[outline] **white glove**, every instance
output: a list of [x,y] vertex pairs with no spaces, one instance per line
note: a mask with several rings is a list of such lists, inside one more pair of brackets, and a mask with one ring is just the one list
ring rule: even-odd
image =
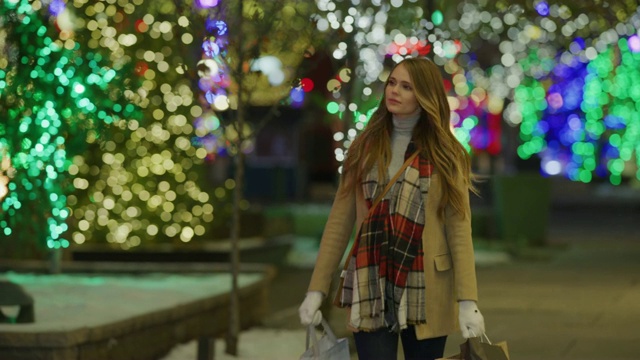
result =
[[477,306],[476,301],[467,300],[459,301],[459,323],[463,338],[478,337],[485,333],[484,319]]
[[308,291],[306,296],[299,308],[300,321],[302,325],[307,326],[312,324],[316,326],[320,324],[322,320],[322,315],[319,309],[321,304],[323,300],[323,293],[319,291]]

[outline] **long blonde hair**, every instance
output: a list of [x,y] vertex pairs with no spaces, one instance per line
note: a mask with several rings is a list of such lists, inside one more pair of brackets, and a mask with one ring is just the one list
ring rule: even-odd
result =
[[[460,175],[470,191],[477,192],[472,182],[471,162],[469,154],[455,137],[450,128],[450,109],[439,69],[432,61],[422,58],[407,58],[398,63],[394,68],[403,65],[408,72],[413,86],[415,96],[421,108],[420,118],[414,129],[412,139],[423,157],[429,160],[443,181],[441,202],[438,206],[438,217],[444,218],[446,206],[450,204],[456,211],[466,217],[467,211],[463,200],[465,195],[455,184]],[[358,135],[349,148],[343,168],[343,180],[346,186],[355,186],[362,181],[364,175],[370,172],[373,167],[377,165],[378,179],[383,179],[391,159],[390,135],[393,129],[392,115],[387,108],[384,93],[378,108],[374,113],[362,133]]]

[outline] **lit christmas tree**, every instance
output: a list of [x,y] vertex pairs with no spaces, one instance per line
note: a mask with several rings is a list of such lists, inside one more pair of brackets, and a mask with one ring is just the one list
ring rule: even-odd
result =
[[[470,132],[477,129],[479,118],[493,125],[498,122],[501,106],[497,106],[495,101],[475,91],[473,86],[466,81],[464,68],[457,63],[457,57],[469,51],[469,47],[454,36],[444,23],[444,12],[454,6],[449,3],[413,0],[392,0],[355,3],[348,1],[332,1],[322,0],[317,2],[318,13],[317,26],[320,31],[330,34],[330,50],[334,59],[341,64],[341,70],[325,85],[333,96],[326,105],[327,111],[341,120],[342,128],[333,135],[341,145],[336,151],[336,160],[341,162],[349,145],[359,131],[363,129],[371,114],[376,110],[381,93],[380,84],[386,80],[391,66],[405,57],[427,57],[444,68],[449,75],[445,77],[445,88],[451,93],[452,123],[457,138],[471,152]],[[499,149],[499,139],[493,138],[481,147],[496,153]],[[469,102],[470,95],[476,95]],[[476,140],[475,146],[482,145]],[[487,111],[488,106],[493,112]]]
[[136,108],[126,100],[127,89],[135,84],[127,79],[127,60],[106,55],[104,49],[89,50],[83,46],[81,36],[75,32],[73,19],[62,1],[52,1],[47,8],[41,1],[5,0],[0,7],[0,64],[0,155],[2,162],[0,177],[0,227],[2,248],[14,257],[37,255],[42,248],[57,249],[69,247],[70,243],[65,234],[68,229],[67,221],[71,212],[68,206],[68,196],[73,191],[72,178],[68,172],[71,158],[82,153],[86,148],[87,142],[100,137],[105,126],[133,115]]
[[[450,91],[451,121],[457,138],[471,151],[498,155],[501,151],[502,123],[519,128],[521,141],[517,154],[525,160],[538,153],[542,160],[541,173],[552,175],[562,174],[572,180],[590,182],[594,177],[607,178],[612,184],[620,184],[623,172],[627,177],[640,179],[636,145],[637,112],[633,110],[638,101],[633,90],[617,91],[634,83],[634,68],[640,47],[640,11],[635,1],[618,1],[581,3],[566,1],[504,1],[470,0],[459,2],[400,0],[382,0],[356,4],[348,1],[323,1],[317,1],[319,12],[318,28],[335,35],[333,54],[335,59],[344,61],[344,69],[326,85],[335,96],[327,105],[327,111],[345,121],[345,130],[334,135],[345,149],[366,121],[377,96],[376,83],[385,79],[385,59],[407,56],[429,56],[449,74],[451,81],[445,80],[445,87]],[[575,103],[575,92],[557,91],[562,83],[576,85],[576,81],[591,89]],[[614,64],[603,76],[603,63]],[[550,102],[569,104],[553,109]],[[587,137],[569,140],[582,131]],[[335,157],[341,161],[345,155],[338,150]],[[577,126],[576,117],[582,130],[571,129]]]
[[110,128],[110,140],[98,144],[83,157],[76,157],[70,171],[75,177],[76,193],[70,197],[70,204],[75,208],[73,239],[76,244],[106,242],[116,248],[129,249],[144,244],[161,243],[186,243],[196,238],[210,236],[214,217],[223,222],[222,203],[227,202],[229,189],[208,187],[204,164],[207,151],[192,142],[196,135],[192,119],[202,116],[204,109],[194,88],[197,83],[196,64],[200,56],[199,36],[204,28],[204,20],[190,13],[192,7],[168,1],[138,2],[120,2],[105,7],[104,3],[76,3],[78,11],[89,15],[85,20],[94,42],[88,46],[98,47],[107,45],[135,64],[135,76],[142,84],[139,90],[129,94],[141,106],[141,116],[134,118],[123,119]]
[[590,182],[597,178],[604,179],[615,185],[621,184],[623,177],[640,179],[637,144],[638,113],[636,109],[640,101],[632,85],[638,77],[637,68],[640,50],[640,9],[635,1],[590,2],[586,3],[538,0],[531,2],[489,1],[477,0],[458,4],[459,17],[451,19],[447,25],[453,36],[458,37],[469,51],[458,59],[465,68],[465,82],[484,91],[487,95],[505,101],[503,118],[508,125],[519,128],[521,143],[516,151],[522,160],[538,155],[541,160],[541,173],[548,175],[562,175],[574,181]]

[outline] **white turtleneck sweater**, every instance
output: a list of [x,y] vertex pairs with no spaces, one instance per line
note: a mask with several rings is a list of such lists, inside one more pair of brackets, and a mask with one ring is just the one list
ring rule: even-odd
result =
[[403,116],[394,114],[392,118],[394,127],[391,137],[391,161],[388,168],[389,176],[390,178],[394,176],[404,162],[404,157],[408,145],[411,140],[413,130],[419,119],[421,112],[419,108],[415,113]]

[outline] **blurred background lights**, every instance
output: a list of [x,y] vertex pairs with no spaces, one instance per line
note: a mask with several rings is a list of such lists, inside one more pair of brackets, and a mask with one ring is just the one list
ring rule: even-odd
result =
[[270,84],[273,86],[281,85],[285,78],[285,76],[282,67],[282,63],[280,59],[274,56],[263,56],[263,57],[253,60],[250,67],[252,71],[259,71],[266,75]]
[[[63,31],[73,31],[75,26],[75,20],[76,22],[75,16],[68,8],[64,8],[64,4],[63,7],[57,16],[56,21],[57,26]],[[60,37],[66,37],[65,35]]]
[[[9,49],[16,46],[21,48],[21,59],[0,57],[0,61],[8,71],[0,71],[0,107],[8,109],[5,128],[0,123],[0,143],[3,150],[3,159],[9,159],[10,169],[3,163],[1,182],[7,184],[0,214],[7,219],[0,221],[4,234],[13,234],[12,229],[21,228],[21,237],[54,249],[69,247],[69,241],[63,237],[68,230],[69,205],[74,205],[75,197],[71,195],[67,183],[72,183],[82,188],[88,187],[86,182],[73,178],[77,170],[71,169],[69,158],[82,153],[104,125],[132,114],[129,109],[115,104],[119,102],[127,103],[122,94],[129,87],[113,68],[120,69],[123,64],[93,51],[101,42],[90,42],[89,46],[81,49],[80,44],[72,40],[69,31],[86,31],[75,27],[77,21],[64,2],[53,0],[44,9],[40,2],[31,3],[27,1],[4,2],[1,14],[6,37],[2,37]],[[105,40],[113,40],[114,34],[105,24],[103,47],[118,58],[119,45]],[[87,23],[87,31],[92,32],[93,23]],[[50,15],[56,26],[48,26]],[[103,96],[92,96],[94,92]],[[19,3],[17,8],[11,5]],[[22,95],[16,98],[16,92]]]
[[535,2],[534,7],[538,14],[542,16],[548,16],[549,14],[549,5],[546,0],[539,0]]
[[198,62],[198,75],[201,77],[211,77],[215,78],[218,74],[219,70],[217,63],[212,59],[203,59]]
[[291,105],[294,107],[301,107],[304,101],[305,97],[305,92],[302,87],[295,87],[297,88],[292,88],[290,92],[289,97],[291,101]]
[[[39,31],[43,51],[34,42],[29,43],[38,66],[28,74],[31,81],[55,81],[54,92],[41,91],[31,99],[46,99],[46,106],[35,105],[33,113],[15,129],[24,134],[18,143],[28,157],[18,163],[28,165],[20,175],[25,188],[10,189],[14,182],[9,180],[2,211],[15,219],[31,195],[27,190],[46,189],[54,217],[46,221],[49,237],[45,240],[49,247],[67,247],[70,243],[61,236],[67,231],[75,244],[106,241],[126,250],[142,243],[169,241],[189,242],[210,232],[215,218],[213,205],[226,200],[227,194],[210,204],[211,197],[203,187],[202,164],[209,150],[216,152],[220,145],[213,135],[221,131],[220,119],[210,112],[204,111],[191,87],[193,80],[188,77],[190,55],[201,45],[193,44],[189,17],[179,14],[174,17],[164,16],[162,6],[150,11],[143,1],[99,3],[81,2],[70,3],[58,2],[49,3],[48,15],[56,15],[59,29],[63,12],[83,14],[83,19],[73,19],[76,33],[89,39],[87,44],[56,40],[66,35],[44,26],[36,27],[37,13],[33,11],[28,31]],[[228,108],[229,101],[222,87],[230,84],[219,63],[212,57],[205,57],[192,73],[207,77],[206,89],[213,91],[212,102],[221,108]],[[62,128],[68,124],[80,124],[76,117],[111,125],[98,137],[93,133],[68,140],[56,135],[69,130]],[[211,40],[210,55],[218,56],[224,43],[217,32]],[[72,176],[73,193],[66,194],[58,187],[67,175]],[[226,23],[213,21],[215,31],[226,31]],[[47,61],[50,57],[67,50],[76,52]],[[11,232],[13,224],[9,222],[2,226],[5,233]],[[77,156],[83,142],[89,149]],[[0,190],[4,178],[10,179],[4,171],[0,176]],[[218,2],[202,1],[200,5],[213,6]],[[16,153],[10,159],[23,159],[24,155]],[[179,36],[175,36],[183,27],[189,30]],[[2,71],[0,81],[4,82],[7,74]],[[74,100],[64,103],[65,94]],[[207,141],[197,142],[199,134]],[[218,224],[226,220],[220,216]]]
[[195,0],[195,1],[197,5],[198,6],[202,8],[209,8],[214,7],[218,5],[219,0]]
[[[220,5],[218,0],[197,0],[179,9],[174,2],[134,0],[98,2],[4,0],[0,41],[0,103],[7,112],[0,129],[0,231],[10,236],[23,227],[35,232],[32,237],[53,248],[99,241],[103,238],[124,249],[155,241],[187,242],[208,235],[213,225],[225,221],[219,204],[228,199],[231,184],[207,190],[201,165],[221,154],[232,154],[231,141],[239,134],[225,122],[225,112],[239,103],[226,64],[230,29],[227,20],[204,9],[206,16],[196,17],[191,8],[210,9]],[[334,122],[335,160],[342,161],[352,140],[364,127],[377,105],[392,63],[407,57],[426,56],[444,70],[453,133],[472,154],[500,155],[503,126],[518,129],[518,156],[524,159],[540,156],[542,173],[584,182],[605,179],[616,185],[630,177],[640,178],[640,107],[640,11],[634,1],[611,2],[606,8],[595,3],[576,4],[538,0],[525,2],[470,0],[427,10],[411,0],[361,2],[318,0],[314,17],[316,28],[332,38],[328,51],[339,69],[322,84],[308,78],[292,81],[286,77],[291,66],[268,50],[244,66],[252,81],[284,86],[283,97],[291,107],[301,107],[310,91],[327,90],[325,107]]]
[[303,91],[305,92],[309,92],[313,90],[314,86],[314,82],[310,79],[308,78],[304,78],[300,80],[300,86],[301,86]]
[[[630,2],[621,2],[603,7],[594,3],[578,12],[572,4],[561,4],[538,0],[525,4],[515,4],[501,0],[494,2],[469,0],[448,8],[457,10],[458,17],[451,11],[443,12],[438,9],[427,15],[423,9],[413,9],[407,1],[394,1],[383,15],[376,2],[366,9],[329,1],[316,2],[321,16],[317,22],[318,30],[329,32],[342,26],[347,35],[345,14],[354,18],[355,34],[337,38],[332,54],[336,60],[357,59],[357,65],[350,67],[359,74],[357,89],[367,89],[373,81],[384,81],[388,75],[382,63],[389,56],[395,63],[407,56],[426,56],[445,69],[452,80],[445,79],[445,86],[449,92],[452,111],[451,121],[454,133],[473,152],[501,153],[501,124],[519,128],[522,143],[518,150],[519,156],[526,160],[535,155],[546,159],[541,168],[542,172],[551,175],[563,175],[577,181],[592,181],[594,177],[608,177],[612,183],[618,184],[623,171],[637,177],[638,156],[629,155],[637,152],[635,129],[637,122],[637,96],[630,86],[637,78],[637,55],[640,50],[640,10]],[[327,81],[327,88],[334,97],[327,102],[327,112],[336,116],[347,129],[353,126],[357,131],[362,109],[374,109],[375,103],[368,93],[345,94],[339,77]],[[413,25],[411,33],[395,21],[394,11],[398,5],[404,6],[403,20],[406,25]],[[360,106],[354,109],[346,106],[346,98]],[[347,149],[348,139],[338,140]],[[606,139],[611,137],[615,140],[607,145]],[[408,21],[415,14],[416,23]],[[574,147],[578,143],[585,143],[584,147]],[[486,50],[495,45],[495,52]]]
[[544,171],[550,175],[556,175],[560,174],[562,170],[562,166],[560,162],[556,160],[548,160],[550,161],[543,162]]
[[[205,54],[206,55],[211,58],[218,56],[220,52],[220,48],[218,44],[215,41],[215,39],[208,39],[203,42],[202,47]],[[208,60],[212,60],[210,59],[205,59]]]
[[629,49],[633,52],[636,53],[640,52],[640,36],[636,35],[632,35],[634,36],[629,37],[628,42]]
[[219,95],[214,98],[213,104],[212,104],[214,108],[220,111],[224,111],[228,109],[229,107],[229,100],[227,96],[225,95]]
[[431,20],[435,26],[437,26],[441,25],[444,19],[443,13],[439,10],[435,10],[431,16]]
[[54,16],[59,16],[65,8],[65,4],[64,0],[52,0],[49,4],[49,12]]

